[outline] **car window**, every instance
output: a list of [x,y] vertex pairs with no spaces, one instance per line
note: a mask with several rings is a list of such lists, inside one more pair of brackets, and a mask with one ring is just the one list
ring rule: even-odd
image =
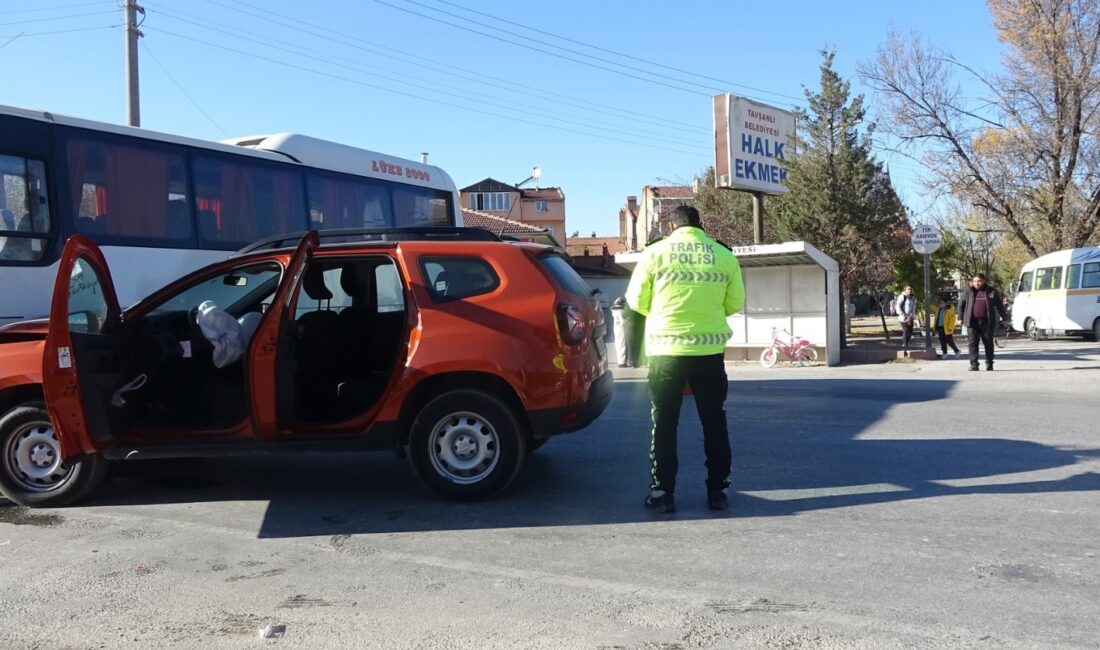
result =
[[1018,293],[1023,293],[1030,292],[1032,288],[1033,274],[1032,270],[1022,274],[1018,287]]
[[1100,263],[1086,263],[1083,267],[1083,272],[1082,277],[1081,288],[1096,288],[1100,287]]
[[178,312],[186,312],[206,301],[213,301],[216,306],[237,318],[249,311],[262,311],[261,305],[269,302],[278,286],[278,281],[282,271],[279,265],[270,262],[235,269],[231,271],[201,280],[184,288],[161,303],[151,311],[150,315]]
[[499,286],[500,280],[492,266],[484,259],[465,257],[434,257],[421,259],[420,264],[423,278],[433,301],[442,302],[466,298],[491,292]]
[[391,262],[376,267],[374,272],[377,291],[377,309],[378,313],[389,312],[399,312],[404,310],[404,299],[403,288],[395,265]]
[[539,258],[540,263],[550,274],[561,288],[571,293],[586,299],[591,298],[593,294],[590,286],[569,264],[563,257],[555,254],[549,254]]
[[97,334],[101,332],[108,310],[108,303],[105,297],[101,279],[91,264],[80,257],[73,266],[70,277],[68,305],[68,319],[70,332]]

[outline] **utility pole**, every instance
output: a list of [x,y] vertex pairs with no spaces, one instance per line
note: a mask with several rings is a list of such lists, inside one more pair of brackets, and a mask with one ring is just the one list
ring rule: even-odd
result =
[[126,52],[125,58],[126,62],[127,93],[128,111],[127,109],[128,124],[132,126],[140,126],[140,104],[137,41],[143,35],[138,28],[137,19],[137,13],[145,14],[144,9],[138,5],[136,0],[124,0]]

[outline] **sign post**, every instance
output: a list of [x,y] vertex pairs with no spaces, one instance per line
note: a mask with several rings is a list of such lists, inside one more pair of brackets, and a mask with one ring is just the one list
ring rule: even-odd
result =
[[932,350],[930,316],[931,312],[930,267],[929,256],[937,250],[942,244],[941,234],[935,228],[926,225],[919,225],[914,228],[911,240],[912,246],[915,251],[923,256],[924,268],[925,323],[925,351]]

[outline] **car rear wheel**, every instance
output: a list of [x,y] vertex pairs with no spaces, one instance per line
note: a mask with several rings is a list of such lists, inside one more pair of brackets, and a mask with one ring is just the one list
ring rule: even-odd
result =
[[417,415],[411,427],[408,451],[413,470],[428,487],[445,496],[465,500],[486,498],[504,489],[517,475],[526,452],[526,441],[517,418],[503,402],[488,393],[476,390],[454,390],[442,394],[429,401]]
[[1036,322],[1031,318],[1027,318],[1024,323],[1024,328],[1030,339],[1037,342],[1040,339],[1041,333],[1037,326]]
[[13,408],[0,417],[0,491],[10,500],[23,506],[52,507],[67,505],[87,495],[101,483],[106,473],[107,462],[97,454],[72,462],[66,462],[61,459],[60,445],[47,411],[41,403],[29,403]]

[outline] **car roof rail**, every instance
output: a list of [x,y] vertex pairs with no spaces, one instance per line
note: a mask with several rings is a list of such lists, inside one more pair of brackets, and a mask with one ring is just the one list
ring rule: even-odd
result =
[[[485,229],[474,227],[390,227],[384,228],[334,229],[316,231],[320,243],[345,243],[359,241],[474,241],[499,242],[503,240],[497,235]],[[273,236],[257,241],[238,250],[234,255],[237,256],[261,250],[273,250],[295,246],[309,231],[302,231]]]

